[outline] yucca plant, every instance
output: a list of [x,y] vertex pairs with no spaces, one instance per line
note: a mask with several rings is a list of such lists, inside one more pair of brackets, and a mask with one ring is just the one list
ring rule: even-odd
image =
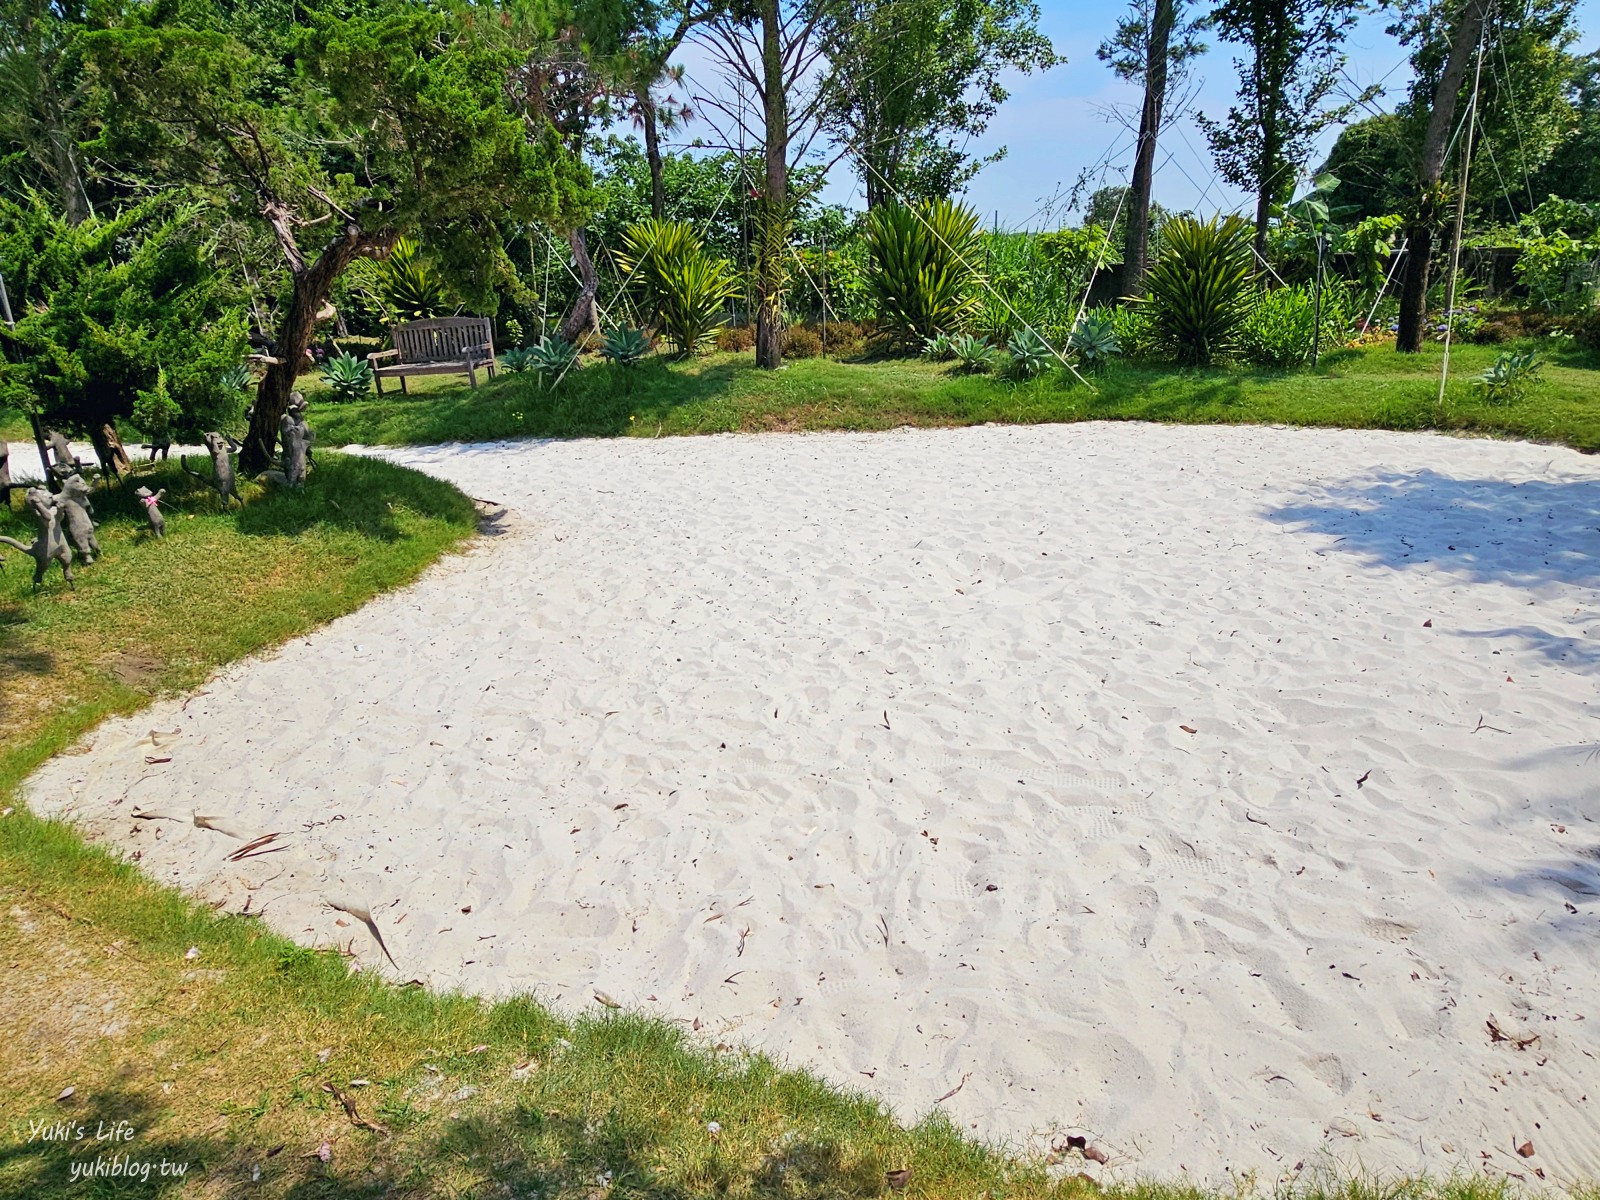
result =
[[1013,373],[1021,378],[1028,379],[1041,374],[1057,360],[1052,348],[1038,332],[1030,328],[1022,328],[1013,335],[1008,345]]
[[346,352],[327,359],[322,371],[322,379],[340,401],[348,402],[361,398],[372,389],[374,376],[371,363]]
[[973,373],[983,373],[992,369],[997,362],[999,351],[984,337],[978,337],[971,335],[962,335],[952,340],[952,353],[961,366],[962,370]]
[[577,368],[579,351],[577,346],[557,336],[548,335],[527,350],[530,356],[529,366],[540,378],[542,387],[544,377],[549,376],[557,383],[569,370]]
[[241,392],[246,390],[251,386],[253,379],[250,369],[243,363],[224,370],[220,376],[218,381],[221,388],[227,392]]
[[608,360],[623,368],[633,367],[648,354],[651,348],[649,336],[642,330],[635,328],[618,328],[605,334],[601,350],[602,355]]
[[711,341],[724,318],[727,302],[739,293],[739,281],[732,265],[726,260],[710,256],[688,223],[651,218],[629,227],[623,235],[623,252],[617,256],[623,271],[640,282],[654,311],[660,331],[680,354],[694,353]]
[[1182,365],[1205,365],[1232,351],[1248,309],[1251,268],[1251,226],[1239,216],[1231,214],[1204,222],[1188,217],[1174,217],[1163,224],[1162,249],[1146,276],[1147,305],[1157,346]]
[[1120,343],[1114,322],[1110,316],[1099,313],[1090,313],[1074,328],[1069,338],[1069,348],[1077,353],[1080,364],[1087,369],[1099,373],[1120,351]]
[[518,347],[506,351],[502,356],[501,361],[505,369],[513,373],[523,373],[532,368],[534,361],[534,352],[532,348],[526,347]]
[[868,287],[881,323],[902,344],[912,348],[941,333],[958,334],[968,325],[978,310],[982,276],[975,264],[980,260],[979,219],[974,210],[945,199],[909,207],[897,204],[882,205],[870,213],[866,221],[866,241],[870,259]]
[[361,258],[350,269],[351,285],[368,296],[378,307],[387,321],[400,322],[432,318],[449,313],[451,308],[442,278],[423,257],[420,245],[410,238],[400,238],[385,259]]

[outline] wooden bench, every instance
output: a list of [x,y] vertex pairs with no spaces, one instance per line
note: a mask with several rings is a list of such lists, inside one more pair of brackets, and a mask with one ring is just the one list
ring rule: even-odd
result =
[[[403,394],[407,391],[406,376],[464,372],[475,389],[477,371],[482,367],[492,379],[496,371],[492,337],[492,321],[483,317],[454,317],[414,321],[391,328],[392,349],[371,353],[366,357],[372,365],[377,393],[382,396],[382,379],[399,378]],[[393,364],[379,365],[385,359],[398,359]]]

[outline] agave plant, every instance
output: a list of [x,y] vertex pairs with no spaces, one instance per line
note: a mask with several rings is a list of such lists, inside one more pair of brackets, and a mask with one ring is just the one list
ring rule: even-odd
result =
[[501,359],[502,363],[506,370],[519,374],[527,371],[532,368],[534,361],[534,352],[532,348],[526,347],[517,347],[504,352]]
[[940,333],[924,339],[922,353],[923,357],[936,362],[947,362],[953,357],[952,342],[951,336],[946,333]]
[[952,340],[952,352],[964,371],[975,373],[987,372],[993,368],[998,358],[998,350],[988,341],[987,337],[978,337],[971,335],[962,335]]
[[372,389],[373,381],[373,369],[369,362],[347,352],[328,358],[322,369],[322,379],[340,401],[351,401],[360,398]]
[[639,279],[654,310],[659,329],[680,354],[695,353],[714,338],[728,301],[739,293],[739,282],[731,262],[710,256],[688,223],[651,218],[629,227],[624,233],[622,253],[617,256],[624,272]]
[[1473,382],[1484,388],[1485,398],[1492,403],[1512,403],[1522,398],[1529,383],[1537,381],[1543,363],[1537,351],[1521,352],[1502,352],[1493,365],[1474,378]]
[[530,356],[530,368],[540,376],[541,384],[545,376],[551,376],[557,383],[569,370],[577,368],[579,351],[577,346],[557,336],[548,335],[527,350]]
[[1085,368],[1095,372],[1102,371],[1112,358],[1120,354],[1120,345],[1114,322],[1109,316],[1098,313],[1090,313],[1074,328],[1069,338],[1069,348],[1078,353],[1079,361]]
[[1147,303],[1157,345],[1182,365],[1205,365],[1231,351],[1248,310],[1251,263],[1251,225],[1235,214],[1202,222],[1190,217],[1171,218],[1162,227],[1163,249],[1146,275]]
[[912,348],[941,333],[955,334],[966,326],[978,310],[981,275],[974,264],[980,259],[979,220],[975,211],[946,199],[909,207],[896,204],[882,205],[869,214],[866,223],[866,242],[871,261],[867,283],[881,322],[902,343]]
[[625,369],[634,366],[648,354],[651,348],[649,336],[642,330],[635,328],[620,328],[607,332],[600,351],[606,359]]
[[223,371],[218,381],[221,388],[227,392],[241,392],[247,390],[253,382],[253,377],[247,365],[240,364]]
[[1010,340],[1008,347],[1012,362],[1012,370],[1017,376],[1026,379],[1039,375],[1056,361],[1055,352],[1040,334],[1030,328],[1023,328],[1015,333]]

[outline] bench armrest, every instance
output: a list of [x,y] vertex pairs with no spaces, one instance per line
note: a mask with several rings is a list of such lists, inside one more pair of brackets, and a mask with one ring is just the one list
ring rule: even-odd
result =
[[381,359],[392,357],[397,357],[399,353],[398,349],[391,348],[387,350],[378,351],[370,353],[366,356],[368,363],[375,362]]

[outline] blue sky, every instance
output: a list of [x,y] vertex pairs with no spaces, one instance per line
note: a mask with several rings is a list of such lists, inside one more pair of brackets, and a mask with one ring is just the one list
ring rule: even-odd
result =
[[[986,168],[971,184],[966,198],[992,222],[996,213],[1003,228],[1058,226],[1061,219],[1040,211],[1052,195],[1071,186],[1081,170],[1098,164],[1116,147],[1105,182],[1125,182],[1133,136],[1105,114],[1113,105],[1137,106],[1138,89],[1118,81],[1094,53],[1124,10],[1119,1],[1040,0],[1041,28],[1068,62],[1048,72],[1009,80],[1011,95],[974,148],[986,152],[1004,144],[1008,157]],[[1245,208],[1247,198],[1215,177],[1205,140],[1190,118],[1166,134],[1159,155],[1154,198],[1167,207],[1208,212]],[[1363,16],[1346,43],[1349,74],[1362,86],[1382,81],[1386,94],[1376,102],[1386,109],[1402,99],[1410,76],[1405,51],[1383,31],[1387,19],[1380,14]],[[1198,90],[1193,107],[1209,114],[1224,115],[1236,89],[1235,49],[1212,40],[1212,50],[1196,62],[1193,73]],[[1590,51],[1600,44],[1600,0],[1579,0],[1578,23],[1583,35],[1577,48]],[[827,194],[830,201],[862,203],[859,192],[842,167]],[[691,46],[682,57],[692,75],[706,71],[705,59]],[[1311,166],[1317,165],[1338,134],[1327,131]],[[714,137],[701,121],[684,134]]]

